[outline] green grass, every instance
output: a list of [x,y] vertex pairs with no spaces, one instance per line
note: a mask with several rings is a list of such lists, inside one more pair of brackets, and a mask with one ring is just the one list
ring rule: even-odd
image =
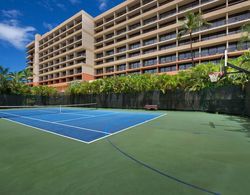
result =
[[[98,195],[102,194],[109,195],[128,194],[137,195],[141,194],[195,195],[208,194],[191,188],[164,177],[136,163],[120,153],[106,140],[102,140],[89,145],[9,122],[5,120],[0,120],[0,194],[34,195],[39,194],[85,194]],[[195,112],[168,112],[166,116],[110,137],[110,140],[124,151],[136,158],[160,170],[185,181],[216,192],[227,195],[245,195],[250,193],[250,120],[238,117]]]

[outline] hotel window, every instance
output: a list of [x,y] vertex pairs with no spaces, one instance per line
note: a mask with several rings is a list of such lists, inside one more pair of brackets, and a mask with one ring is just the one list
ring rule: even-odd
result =
[[81,67],[76,69],[76,73],[82,73],[82,68]]
[[111,67],[107,67],[106,70],[107,73],[114,72],[114,67],[113,66]]
[[157,42],[157,38],[150,38],[152,39],[148,39],[143,41],[143,45],[145,46],[153,44]]
[[190,3],[180,6],[179,7],[178,11],[179,9],[179,13],[180,12],[184,11],[188,9],[190,9],[194,7],[199,5],[199,0],[195,0],[197,1],[194,1]]
[[228,0],[228,5],[230,6],[243,2],[248,1],[246,0]]
[[140,52],[133,52],[135,53],[131,53],[130,52],[129,57],[133,57],[141,55],[140,54]]
[[189,63],[185,64],[180,64],[179,66],[179,70],[184,70],[188,69],[192,67],[192,63]]
[[157,50],[156,46],[155,48],[147,49],[148,50],[143,50],[143,54],[153,53],[153,52],[157,51]]
[[[190,44],[190,39],[188,39],[190,38],[178,41],[178,45],[180,46]],[[198,42],[199,42],[199,37],[194,37],[193,39],[193,43]]]
[[238,43],[240,42],[231,42],[233,43],[229,43],[229,46],[228,51],[231,52],[237,51],[240,50],[248,50],[250,47],[250,42]]
[[113,33],[106,35],[106,39],[112,38],[114,35],[114,33]]
[[121,56],[117,56],[117,60],[121,60],[126,59],[126,55],[119,55]]
[[96,54],[96,58],[99,59],[97,58],[102,58],[103,57],[103,53],[98,53],[100,54]]
[[117,49],[117,53],[125,52],[126,50],[126,46],[118,48]]
[[129,25],[129,30],[133,30],[141,26],[141,24],[139,23],[138,23],[131,25],[130,27]]
[[226,17],[225,16],[223,17],[215,20],[209,21],[207,21],[211,24],[209,26],[205,26],[200,29],[203,30],[204,30],[213,28],[225,25],[226,23]]
[[136,37],[134,36],[139,36],[141,34],[140,31],[129,35],[129,38]]
[[155,17],[152,17],[143,21],[143,25],[146,25],[151,23],[157,20],[157,16],[153,16]]
[[160,50],[164,50],[176,47],[176,43],[172,43],[172,44],[161,45],[160,48]]
[[171,62],[176,61],[176,55],[171,55],[167,56],[164,56],[160,57],[160,64],[167,63]]
[[131,49],[135,49],[140,47],[140,42],[132,44],[128,47]]
[[171,16],[175,14],[176,14],[176,9],[175,9],[168,11],[160,14],[160,19],[167,18],[165,17]]
[[223,31],[217,32],[209,34],[203,35],[202,34],[201,41],[203,41],[213,39],[221,37],[226,35],[226,31],[225,30]]
[[242,32],[242,28],[240,27],[235,28],[229,29],[228,35],[229,33],[229,35],[234,34],[241,33]]
[[142,3],[144,5],[149,3],[153,1],[154,0],[143,0]]
[[122,64],[117,66],[117,71],[121,71],[126,70],[126,64]]
[[[192,57],[192,53],[190,52],[181,52],[183,53],[179,53],[178,58],[180,60],[184,60],[193,58]],[[194,56],[194,58],[199,57],[199,51],[197,50],[193,52],[195,53],[193,54]]]
[[129,68],[131,69],[140,68],[140,64],[141,65],[139,61],[135,62],[129,63]]
[[107,60],[106,58],[106,63],[109,63],[114,61],[114,58],[108,58]]
[[221,45],[219,46],[204,48],[201,50],[201,56],[207,56],[212,55],[221,54],[225,52],[226,47],[225,45]]
[[171,39],[176,38],[176,32],[170,32],[172,33],[168,33],[160,36],[160,41],[165,41]]
[[149,74],[155,73],[159,72],[158,71],[156,68],[154,69],[145,70],[142,72],[147,73],[151,73]]
[[157,58],[153,58],[153,59],[144,60],[143,62],[143,66],[150,66],[158,64],[157,63]]
[[215,11],[226,7],[226,2],[222,2],[221,4],[213,6],[213,7],[206,8],[206,5],[204,10],[202,10],[203,15],[204,14],[209,13]]
[[97,69],[96,72],[98,74],[103,74],[103,69]]
[[106,52],[106,56],[113,55],[114,54],[114,50],[110,50]]
[[176,71],[177,70],[175,64],[174,66],[162,67],[160,68],[160,72],[169,72]]
[[119,35],[126,32],[126,28],[124,28],[122,29],[117,31],[117,35]]
[[250,11],[244,11],[246,12],[239,13],[232,15],[229,16],[228,23],[234,23],[240,21],[245,20],[250,18]]
[[126,36],[116,39],[116,42],[120,42],[126,40]]
[[96,62],[96,65],[100,65],[103,64],[103,61],[100,61]]
[[176,23],[176,20],[170,20],[172,21],[162,22],[164,23],[159,23],[159,28],[164,28],[164,27],[172,25]]
[[143,30],[143,33],[147,33],[152,31],[157,30],[157,25],[154,25],[156,26],[146,29]]
[[107,46],[114,44],[114,41],[109,41],[111,42],[107,42],[106,45]]

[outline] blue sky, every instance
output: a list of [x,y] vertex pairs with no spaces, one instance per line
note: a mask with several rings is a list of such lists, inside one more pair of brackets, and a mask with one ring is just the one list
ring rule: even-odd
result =
[[0,65],[6,67],[10,68],[10,71],[18,71],[24,69],[26,60],[25,51],[25,46],[29,41],[33,40],[35,33],[43,34],[70,17],[82,9],[91,15],[96,16],[105,11],[124,1],[125,0],[0,0]]

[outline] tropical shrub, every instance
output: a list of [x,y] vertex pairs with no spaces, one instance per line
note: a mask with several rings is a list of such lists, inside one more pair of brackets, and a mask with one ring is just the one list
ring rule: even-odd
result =
[[[213,72],[219,72],[222,64],[207,63],[205,64],[200,64],[185,71],[181,71],[175,75],[170,75],[164,74],[160,75],[152,74],[132,75],[117,77],[106,78],[93,81],[94,82],[77,82],[70,85],[67,91],[68,94],[73,94],[77,95],[82,94],[90,94],[113,93],[135,93],[139,92],[148,91],[158,90],[164,93],[168,93],[166,92],[179,89],[183,90],[194,91],[198,91],[207,88],[214,88],[226,85],[236,85],[244,87],[249,80],[249,76],[243,73],[237,74],[229,74],[228,76],[222,77],[217,83],[212,83],[208,75]],[[247,53],[242,56],[238,58],[228,60],[233,64],[248,70],[250,69],[250,53]],[[229,72],[234,70],[228,69]],[[225,63],[222,60],[221,63]]]
[[45,86],[35,86],[31,88],[31,93],[32,95],[43,96],[52,96],[57,94],[57,90],[55,88],[47,86],[43,85]]

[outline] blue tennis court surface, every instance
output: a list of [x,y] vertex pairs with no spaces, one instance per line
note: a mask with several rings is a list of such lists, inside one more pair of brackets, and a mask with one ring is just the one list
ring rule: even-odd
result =
[[61,110],[59,112],[58,108],[53,108],[49,109],[18,109],[0,110],[0,117],[10,121],[18,123],[61,136],[65,137],[86,143],[91,143],[106,137],[128,129],[133,127],[150,121],[163,116],[163,115],[159,113],[147,112],[130,112],[124,111],[104,110],[92,109],[94,110],[76,109],[78,108],[72,109],[70,108]]

